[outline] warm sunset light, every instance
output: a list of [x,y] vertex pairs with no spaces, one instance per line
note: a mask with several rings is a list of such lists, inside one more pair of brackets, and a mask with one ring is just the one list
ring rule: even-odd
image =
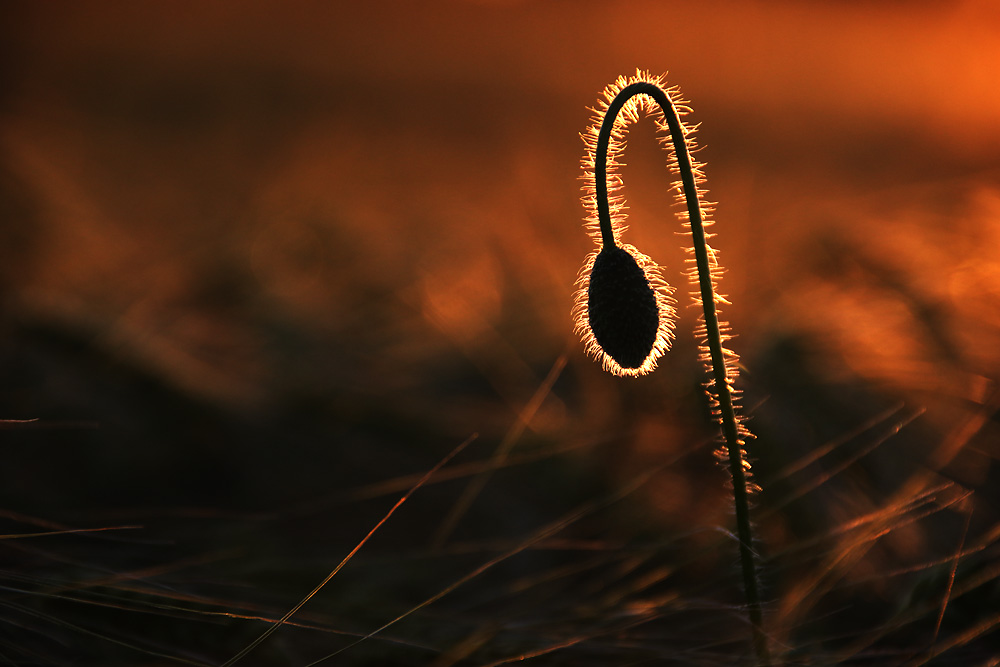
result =
[[[368,665],[431,667],[669,665],[996,665],[1000,615],[1000,1],[917,2],[428,0],[412,2],[82,0],[74,3],[0,2],[0,547],[0,664],[122,667]],[[676,137],[692,152],[688,188],[676,154]]]

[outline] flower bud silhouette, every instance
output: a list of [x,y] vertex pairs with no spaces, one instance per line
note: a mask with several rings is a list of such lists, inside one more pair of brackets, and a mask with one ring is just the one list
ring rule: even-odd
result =
[[[612,112],[611,105],[623,88],[639,79],[620,79],[606,89],[598,109],[594,110],[594,123],[583,136],[587,150],[582,162],[584,170],[584,204],[587,210],[587,230],[600,246],[586,258],[578,277],[573,312],[576,333],[582,337],[587,353],[602,363],[605,370],[619,376],[638,376],[654,371],[658,359],[671,347],[677,318],[672,288],[663,278],[656,263],[631,245],[619,242],[625,228],[624,198],[618,194],[622,183],[616,173],[616,158],[624,149],[624,131],[627,123],[638,119],[639,107],[647,101],[644,96],[628,96]],[[646,80],[654,80],[646,73],[636,73]]]
[[676,316],[670,295],[672,290],[663,280],[653,262],[633,247],[611,245],[590,256],[581,275],[582,287],[578,294],[578,310],[586,312],[577,314],[577,331],[583,335],[589,352],[602,361],[606,369],[618,375],[637,375],[652,371],[656,361],[671,345]]
[[727,462],[731,474],[742,570],[755,651],[760,665],[770,664],[768,644],[762,628],[762,612],[758,590],[748,498],[754,488],[744,442],[752,435],[737,414],[738,392],[733,385],[738,372],[738,355],[722,345],[731,337],[727,325],[720,321],[716,304],[728,302],[716,290],[722,270],[705,230],[711,209],[703,200],[704,169],[692,156],[694,128],[681,120],[690,111],[680,99],[677,88],[667,88],[663,79],[638,69],[634,77],[620,77],[606,88],[594,113],[594,124],[582,135],[585,143],[583,202],[588,212],[586,229],[601,247],[588,256],[578,278],[574,309],[575,330],[581,335],[588,353],[601,360],[605,369],[617,375],[636,376],[650,372],[672,343],[675,315],[671,290],[652,261],[633,247],[619,243],[625,228],[621,178],[616,173],[618,155],[625,149],[625,129],[643,113],[654,115],[663,145],[669,150],[668,168],[680,177],[674,184],[675,193],[685,209],[680,216],[691,236],[687,274],[692,286],[691,298],[703,311],[696,333],[701,357],[712,378],[705,385],[713,416],[722,428],[718,457]]
[[596,258],[591,274],[588,292],[588,323],[602,349],[624,368],[639,368],[654,349],[660,315],[657,308],[656,297],[644,273],[632,255],[620,247],[604,248]]

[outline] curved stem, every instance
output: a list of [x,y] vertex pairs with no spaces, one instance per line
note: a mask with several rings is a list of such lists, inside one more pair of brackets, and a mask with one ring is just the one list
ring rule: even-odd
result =
[[660,90],[650,84],[633,84],[625,89],[613,99],[605,113],[599,133],[597,142],[594,169],[596,201],[603,248],[610,248],[616,247],[611,219],[607,183],[607,159],[612,131],[618,115],[626,103],[633,95],[648,91],[642,90],[636,90],[626,95],[626,93],[637,86],[642,86]]
[[599,132],[594,168],[598,215],[604,246],[614,245],[608,197],[606,162],[612,131],[618,115],[628,100],[637,95],[646,94],[658,104],[669,128],[684,192],[691,231],[712,368],[714,393],[719,405],[723,435],[727,446],[730,472],[732,477],[740,556],[748,613],[753,630],[754,645],[760,665],[770,665],[770,659],[767,641],[762,628],[762,615],[749,514],[749,496],[737,421],[725,361],[702,213],[694,174],[682,124],[667,93],[653,83],[637,82],[627,86],[619,92],[609,105]]

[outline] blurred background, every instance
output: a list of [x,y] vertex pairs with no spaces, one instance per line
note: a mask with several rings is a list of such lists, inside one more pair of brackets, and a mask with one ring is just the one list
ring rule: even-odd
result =
[[[339,657],[346,664],[482,665],[536,652],[538,664],[627,664],[671,658],[679,664],[729,664],[746,650],[735,557],[725,473],[715,465],[681,264],[683,238],[651,121],[632,127],[623,170],[632,243],[661,263],[682,304],[677,343],[652,376],[628,381],[605,375],[573,337],[570,311],[576,273],[593,244],[582,228],[580,138],[603,87],[638,68],[665,73],[691,103],[715,215],[729,320],[735,333],[761,491],[757,510],[773,638],[790,663],[987,659],[997,621],[998,402],[1000,303],[1000,7],[988,0],[897,2],[698,2],[471,0],[368,2],[4,3],[0,29],[0,419],[38,421],[2,425],[0,659],[15,664],[220,664],[268,626],[295,604],[349,552],[413,483],[459,443],[477,436],[451,464],[449,477],[420,490],[313,602],[247,659],[247,664],[306,664],[337,651],[534,536],[537,541],[466,585]],[[609,495],[624,498],[548,536],[544,526]],[[637,474],[667,464],[649,483],[627,493]],[[95,527],[98,533],[28,536]]]

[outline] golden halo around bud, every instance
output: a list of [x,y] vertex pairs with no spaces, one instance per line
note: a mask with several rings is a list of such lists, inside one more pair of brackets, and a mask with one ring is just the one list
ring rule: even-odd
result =
[[[659,359],[672,345],[677,314],[674,306],[673,289],[663,278],[656,264],[632,245],[623,245],[594,251],[588,255],[578,277],[573,310],[574,330],[582,339],[587,353],[600,362],[605,370],[619,376],[641,376],[654,370]],[[597,260],[602,253],[619,253],[631,258],[638,272],[625,273]]]

